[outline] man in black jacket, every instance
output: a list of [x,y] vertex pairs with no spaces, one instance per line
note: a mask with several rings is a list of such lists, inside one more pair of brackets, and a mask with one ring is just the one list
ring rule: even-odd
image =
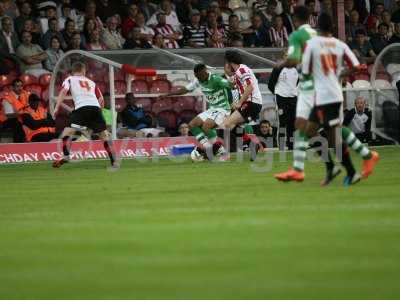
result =
[[354,108],[346,112],[343,124],[349,127],[360,141],[367,143],[371,140],[371,126],[372,114],[371,110],[366,107],[366,100],[360,96],[355,99],[355,104]]

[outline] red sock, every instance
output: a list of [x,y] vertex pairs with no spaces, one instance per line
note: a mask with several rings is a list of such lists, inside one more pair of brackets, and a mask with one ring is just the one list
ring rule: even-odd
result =
[[105,150],[106,150],[110,160],[110,161],[112,165],[115,161],[115,157],[114,150],[112,146],[108,141],[104,141],[103,145],[104,145]]

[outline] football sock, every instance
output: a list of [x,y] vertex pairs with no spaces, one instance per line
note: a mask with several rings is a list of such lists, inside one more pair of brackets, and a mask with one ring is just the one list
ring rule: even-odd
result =
[[[334,164],[331,153],[329,150],[329,148],[328,146],[327,153],[327,157],[323,157],[323,153],[322,149],[316,150],[316,152],[323,161],[324,161],[327,171],[331,171],[334,167]],[[319,148],[322,146],[321,142],[318,141],[316,142],[309,146],[312,148]]]
[[308,147],[308,139],[307,135],[303,132],[299,130],[297,130],[295,134],[295,135],[294,153],[293,151],[294,158],[293,166],[296,171],[304,172],[304,163],[306,156],[306,150]]
[[113,165],[115,161],[115,155],[114,150],[112,144],[112,142],[106,141],[105,140],[103,144],[105,149],[106,150],[110,160],[111,164]]
[[217,131],[214,129],[210,129],[207,134],[206,136],[207,136],[208,141],[212,144],[214,144],[217,140]]
[[342,146],[342,156],[341,163],[345,168],[347,172],[348,176],[352,177],[356,172],[352,162],[351,159],[349,149],[347,145],[343,143]]
[[369,149],[364,145],[361,142],[350,129],[346,127],[342,127],[341,131],[343,140],[347,143],[347,145],[353,149],[356,152],[365,160],[367,160],[371,158],[371,153]]
[[208,139],[204,132],[203,131],[200,127],[194,127],[190,130],[193,135],[201,145],[206,146],[208,143]]
[[62,138],[62,148],[64,156],[64,159],[68,159],[70,154],[71,142],[70,136],[66,136]]

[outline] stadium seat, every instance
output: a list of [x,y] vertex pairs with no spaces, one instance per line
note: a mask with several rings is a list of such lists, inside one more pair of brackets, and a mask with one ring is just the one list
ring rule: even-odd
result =
[[171,85],[169,81],[165,80],[156,80],[151,83],[150,93],[166,93],[170,91]]
[[172,85],[170,91],[173,92],[179,91],[183,86],[178,85],[174,85],[173,87]]
[[138,98],[135,100],[135,104],[140,107],[141,107],[146,111],[151,111],[152,105],[152,101],[148,98]]
[[40,97],[42,93],[42,89],[43,89],[41,85],[39,84],[28,84],[30,85],[26,85],[25,84],[24,89],[39,96]]
[[382,79],[376,79],[374,83],[374,87],[379,89],[379,88],[383,89],[384,88],[390,88],[392,87],[390,82],[386,80]]
[[97,82],[96,81],[96,85],[100,90],[103,95],[107,92],[109,92],[109,88],[107,84],[105,82],[101,81]]
[[106,75],[105,72],[101,69],[96,69],[92,70],[89,70],[86,74],[87,77],[95,82],[104,81],[105,75]]
[[9,85],[4,85],[0,90],[0,92],[7,92],[12,91],[13,88],[11,84],[7,84]]
[[194,97],[186,96],[188,97],[181,97],[174,103],[173,104],[173,110],[177,113],[179,113],[184,110],[194,110],[195,104],[196,101]]
[[172,110],[172,100],[169,98],[163,98],[154,102],[152,106],[152,112],[153,112],[157,115],[161,112],[163,111]]
[[39,78],[39,84],[44,88],[48,87],[48,86],[50,83],[51,78],[51,74],[42,74]]
[[388,74],[384,72],[380,73],[377,73],[376,78],[376,79],[380,79],[388,81],[391,81],[391,76]]
[[144,80],[138,80],[136,79],[131,82],[131,84],[132,92],[137,93],[143,93],[141,94],[147,93],[149,92],[149,88],[147,82]]
[[117,79],[114,83],[115,94],[120,95],[125,95],[127,89],[126,88],[126,82],[124,81],[118,80]]
[[13,77],[9,75],[0,75],[0,89],[1,89],[5,86],[10,85],[15,78],[16,77]]
[[366,80],[355,80],[352,84],[353,88],[370,88],[371,86],[370,82]]
[[392,75],[395,73],[400,72],[400,64],[396,63],[391,63],[387,65],[386,69],[389,74]]
[[47,88],[44,89],[43,86],[42,92],[40,96],[45,102],[48,102],[49,100],[49,89]]
[[201,99],[197,99],[195,103],[195,110],[198,114],[199,113],[203,111],[203,101]]
[[23,83],[23,85],[25,85],[38,84],[39,82],[38,78],[36,76],[28,74],[24,74],[19,77],[19,78]]
[[179,122],[182,123],[182,122],[189,123],[197,114],[197,112],[193,110],[184,110],[180,112],[179,117]]
[[354,75],[354,80],[362,80],[369,81],[370,79],[368,74],[360,73],[362,74],[358,74]]
[[166,128],[168,130],[175,130],[177,127],[177,119],[175,113],[172,111],[163,111],[158,114],[157,115],[157,120],[158,126]]

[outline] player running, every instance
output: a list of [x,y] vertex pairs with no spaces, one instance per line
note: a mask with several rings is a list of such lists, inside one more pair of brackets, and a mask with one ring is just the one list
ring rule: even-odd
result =
[[[329,145],[333,147],[337,145],[337,138],[336,133],[340,134],[341,130],[335,130],[342,126],[343,114],[343,96],[340,79],[344,74],[348,75],[357,71],[360,65],[355,55],[346,44],[337,39],[332,36],[333,23],[329,15],[324,13],[318,18],[318,26],[320,30],[320,35],[309,40],[303,56],[302,73],[305,79],[308,79],[312,74],[315,86],[315,104],[311,112],[307,126],[306,134],[311,137],[317,135],[318,129],[322,126],[325,130],[328,136]],[[347,186],[357,183],[361,179],[361,175],[357,174],[351,160],[348,146],[342,142],[340,144],[342,157],[338,157],[348,173],[344,180],[344,185]],[[345,61],[349,69],[345,71],[341,71]]]
[[194,68],[194,74],[196,79],[184,87],[180,88],[179,90],[170,92],[159,96],[162,97],[178,95],[183,95],[193,91],[197,88],[200,88],[205,97],[208,104],[208,109],[195,117],[189,124],[190,130],[194,137],[198,140],[202,147],[197,149],[205,158],[206,150],[212,147],[213,151],[213,154],[221,157],[225,154],[225,150],[221,143],[217,139],[217,134],[215,128],[221,126],[226,117],[230,114],[231,90],[231,83],[217,74],[212,74],[207,71],[207,67],[203,64],[197,64]]
[[80,62],[77,62],[72,65],[72,75],[66,78],[62,85],[62,89],[58,97],[54,112],[54,117],[56,116],[65,97],[70,90],[75,108],[71,115],[71,127],[65,127],[61,136],[63,145],[63,157],[53,163],[53,168],[59,168],[64,164],[69,162],[70,158],[70,152],[72,137],[78,132],[90,130],[99,135],[100,139],[104,141],[104,147],[109,157],[112,168],[116,169],[120,166],[116,161],[111,139],[110,135],[106,129],[106,124],[101,111],[99,103],[102,99],[101,93],[94,82],[86,77],[86,65]]
[[[293,169],[282,173],[276,174],[275,178],[282,181],[303,181],[305,176],[304,171],[304,163],[308,146],[308,137],[305,132],[307,122],[314,104],[314,95],[315,91],[312,74],[306,78],[301,78],[299,85],[299,91],[296,112],[296,118],[295,125],[296,131],[294,143],[294,152]],[[294,67],[301,63],[302,55],[308,40],[317,35],[316,31],[307,23],[309,18],[309,13],[307,8],[303,6],[297,6],[294,11],[293,21],[297,29],[289,36],[289,42],[288,57],[284,62],[280,64],[280,67]],[[362,176],[366,178],[371,174],[379,156],[376,152],[372,152],[359,141],[351,130],[346,127],[342,127],[341,132],[343,140],[364,159]],[[328,184],[340,173],[340,169],[334,166],[334,162],[329,154],[326,161],[327,175],[325,179],[321,184],[323,186]]]

